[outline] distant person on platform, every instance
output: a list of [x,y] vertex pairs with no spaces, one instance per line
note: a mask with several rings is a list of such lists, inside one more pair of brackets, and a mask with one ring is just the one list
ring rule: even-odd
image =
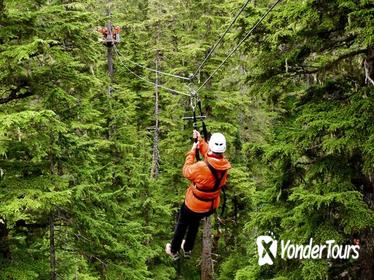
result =
[[[194,130],[193,137],[198,138],[198,142],[193,144],[192,149],[188,152],[183,169],[183,174],[191,183],[187,190],[184,202],[181,207],[178,222],[175,229],[174,236],[171,243],[167,243],[165,251],[173,260],[177,260],[180,256],[179,251],[182,250],[184,257],[189,258],[193,248],[201,219],[210,215],[219,207],[221,189],[225,184],[227,179],[228,171],[231,167],[229,161],[223,156],[226,149],[226,140],[223,134],[219,133],[212,134],[208,145],[198,131]],[[197,148],[204,158],[204,161],[195,161]]]

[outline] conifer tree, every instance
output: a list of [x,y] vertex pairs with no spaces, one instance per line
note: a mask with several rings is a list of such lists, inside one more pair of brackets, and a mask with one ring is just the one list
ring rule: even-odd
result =
[[[186,152],[191,146],[192,124],[181,119],[191,114],[189,95],[191,89],[198,89],[274,1],[251,1],[205,65],[196,73],[197,68],[243,3],[239,1],[198,0],[178,1],[124,1],[116,0],[52,1],[0,0],[0,279],[199,279],[203,235],[200,231],[191,260],[173,264],[164,251],[165,244],[170,241],[178,211],[189,182],[183,178],[181,171]],[[373,4],[369,1],[288,1],[282,1],[227,62],[199,91],[209,132],[224,132],[228,143],[227,156],[232,164],[227,192],[226,211],[219,224],[216,218],[211,219],[213,278],[219,279],[373,279],[373,121],[373,88],[368,77],[373,78]],[[277,258],[273,266],[259,266],[255,238],[271,229],[277,238],[303,244],[311,238],[318,244],[332,238],[340,244],[352,244],[354,239],[361,243],[359,260],[284,260]],[[112,48],[114,71],[112,78],[107,73],[107,50],[97,29],[108,22],[121,27],[121,42]],[[185,77],[196,74],[190,82],[150,71],[143,66]],[[169,92],[161,87],[173,89],[188,95]]]
[[[253,100],[263,99],[262,110],[268,114],[271,126],[264,128],[265,142],[250,141],[246,144],[251,170],[255,176],[256,192],[252,195],[253,210],[243,231],[248,241],[243,248],[248,260],[240,260],[234,255],[223,263],[222,279],[229,279],[229,275],[235,275],[236,279],[323,279],[368,279],[373,272],[368,260],[372,257],[373,206],[370,197],[372,162],[369,147],[372,135],[372,124],[370,120],[373,89],[364,84],[364,74],[362,62],[373,42],[368,34],[372,28],[370,22],[372,7],[368,2],[349,1],[317,2],[313,1],[299,2],[286,1],[265,25],[248,40],[247,55],[252,57],[251,70],[247,78],[252,85]],[[331,238],[342,244],[352,244],[354,238],[361,239],[360,258],[355,261],[344,260],[286,261],[277,259],[275,265],[269,269],[257,265],[256,249],[253,245],[256,237],[272,229],[277,238],[303,244],[311,238],[319,244]],[[238,264],[234,265],[235,259],[244,267],[236,272]]]

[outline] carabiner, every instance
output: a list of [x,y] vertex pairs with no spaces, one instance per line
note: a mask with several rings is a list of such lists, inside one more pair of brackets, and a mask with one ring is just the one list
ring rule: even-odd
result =
[[196,91],[192,90],[191,89],[190,104],[192,109],[194,112],[197,105],[198,99],[197,101],[198,97],[196,93]]

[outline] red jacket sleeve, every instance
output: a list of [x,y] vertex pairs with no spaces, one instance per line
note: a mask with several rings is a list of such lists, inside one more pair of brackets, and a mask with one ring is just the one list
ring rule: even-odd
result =
[[201,155],[205,158],[206,158],[209,148],[207,142],[201,137],[199,137],[199,150]]
[[[200,173],[198,164],[196,164],[195,160],[196,154],[196,150],[192,149],[187,153],[187,154],[185,162],[183,168],[183,176],[191,181],[194,181],[198,175]],[[201,155],[205,158],[207,156],[208,150],[208,145],[203,138],[200,137],[198,147],[199,145],[199,151]]]
[[195,175],[195,167],[194,169],[195,157],[196,151],[194,150],[192,150],[188,152],[187,155],[183,168],[183,176],[188,179],[192,181],[194,179]]

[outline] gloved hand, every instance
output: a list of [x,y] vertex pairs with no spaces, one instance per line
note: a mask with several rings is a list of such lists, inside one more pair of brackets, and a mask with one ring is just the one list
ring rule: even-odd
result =
[[196,137],[197,139],[200,138],[200,134],[199,131],[195,130],[193,132],[193,136],[194,140]]

